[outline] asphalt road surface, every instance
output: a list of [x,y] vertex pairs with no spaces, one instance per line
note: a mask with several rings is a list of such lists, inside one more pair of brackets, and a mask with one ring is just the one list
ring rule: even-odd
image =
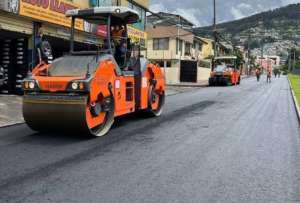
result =
[[269,86],[265,81],[257,83],[254,78],[243,80],[242,85],[238,87],[220,87],[196,89],[186,93],[174,95],[167,98],[165,112],[161,118],[148,119],[142,116],[129,116],[119,120],[108,136],[96,139],[88,139],[83,136],[34,133],[24,125],[0,129],[0,202],[164,202],[300,202],[300,130],[286,77],[274,80]]

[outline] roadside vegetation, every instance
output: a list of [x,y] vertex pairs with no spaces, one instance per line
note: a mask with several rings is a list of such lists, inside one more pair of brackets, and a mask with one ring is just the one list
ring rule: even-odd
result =
[[299,105],[300,105],[300,75],[292,74],[289,75],[289,80],[291,81],[292,87],[296,95],[297,100]]

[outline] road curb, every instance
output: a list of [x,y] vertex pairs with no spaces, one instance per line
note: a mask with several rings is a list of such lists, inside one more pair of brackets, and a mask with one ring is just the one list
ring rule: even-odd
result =
[[298,118],[299,124],[300,122],[300,108],[297,101],[295,94],[295,93],[292,86],[290,81],[288,77],[289,86],[290,86],[291,93],[295,107],[296,113]]
[[199,87],[207,87],[210,85],[206,84],[192,84],[194,85],[190,84],[169,84],[166,86],[175,87],[196,87],[194,88]]
[[19,122],[15,123],[12,123],[5,125],[0,126],[0,129],[5,128],[16,126],[21,125],[26,123],[24,122]]

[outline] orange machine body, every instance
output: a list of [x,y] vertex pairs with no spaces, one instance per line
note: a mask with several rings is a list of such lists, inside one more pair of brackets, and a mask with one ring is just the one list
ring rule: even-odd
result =
[[[209,84],[210,86],[219,85],[239,85],[241,81],[241,73],[237,64],[236,63],[236,59],[238,59],[234,56],[226,56],[224,57],[216,57],[214,64],[213,70],[211,72],[209,80]],[[218,66],[217,63],[221,64],[223,65]]]
[[[132,42],[128,35],[127,25],[139,22],[140,16],[138,12],[128,7],[117,7],[96,7],[92,9],[76,9],[67,11],[66,16],[71,18],[70,53],[53,61],[47,59],[51,59],[50,54],[51,52],[48,46],[41,46],[41,56],[42,62],[33,69],[32,75],[26,78],[23,83],[24,94],[23,103],[23,116],[28,126],[37,131],[51,130],[83,132],[97,136],[103,136],[109,131],[116,117],[139,111],[143,111],[152,116],[160,116],[164,105],[165,95],[165,80],[164,75],[159,67],[148,62],[148,60],[140,56],[141,50],[141,45],[135,42]],[[106,35],[103,46],[95,45],[93,49],[82,51],[75,51],[75,19],[82,19],[92,24],[99,25],[105,25],[106,29]],[[122,38],[115,42],[111,33],[117,27],[122,27]]]
[[232,84],[235,85],[240,83],[240,81],[241,75],[239,70],[231,69],[227,70],[223,71],[225,72],[219,73],[218,73],[214,71],[211,72],[210,78],[213,78],[210,80],[214,80],[214,83]]
[[[25,102],[32,102],[32,98],[27,100],[25,96],[42,95],[48,95],[47,99],[39,100],[38,103],[61,105],[70,104],[75,101],[70,97],[80,95],[86,97],[85,112],[85,119],[88,128],[92,129],[102,124],[105,122],[106,114],[105,112],[99,113],[99,115],[93,115],[91,108],[98,103],[103,103],[104,99],[109,97],[113,98],[113,116],[116,117],[142,110],[157,110],[160,108],[159,101],[161,103],[159,95],[164,95],[165,89],[165,82],[164,75],[159,66],[151,64],[147,64],[142,68],[141,75],[137,76],[136,77],[134,71],[118,71],[118,65],[112,60],[105,60],[100,62],[94,72],[92,73],[88,82],[80,82],[86,79],[86,75],[78,76],[52,76],[48,74],[51,70],[51,65],[43,64],[39,64],[32,72],[32,76],[29,80],[24,82],[25,98],[24,97]],[[74,91],[70,88],[74,81],[79,81],[77,85],[79,89]],[[56,100],[56,98],[61,95],[68,95],[69,97],[63,100]],[[30,90],[29,83],[33,81],[36,85],[33,90]],[[157,97],[158,98],[151,99],[152,89]],[[137,81],[141,84],[136,89]],[[47,111],[48,106],[45,106],[45,111]]]

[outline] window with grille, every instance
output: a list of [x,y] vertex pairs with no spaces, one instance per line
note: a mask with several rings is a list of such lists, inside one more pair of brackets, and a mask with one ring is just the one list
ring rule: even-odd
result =
[[153,39],[153,50],[169,50],[169,38],[155,38],[157,39]]
[[190,55],[191,53],[191,44],[189,43],[185,43],[185,55]]

